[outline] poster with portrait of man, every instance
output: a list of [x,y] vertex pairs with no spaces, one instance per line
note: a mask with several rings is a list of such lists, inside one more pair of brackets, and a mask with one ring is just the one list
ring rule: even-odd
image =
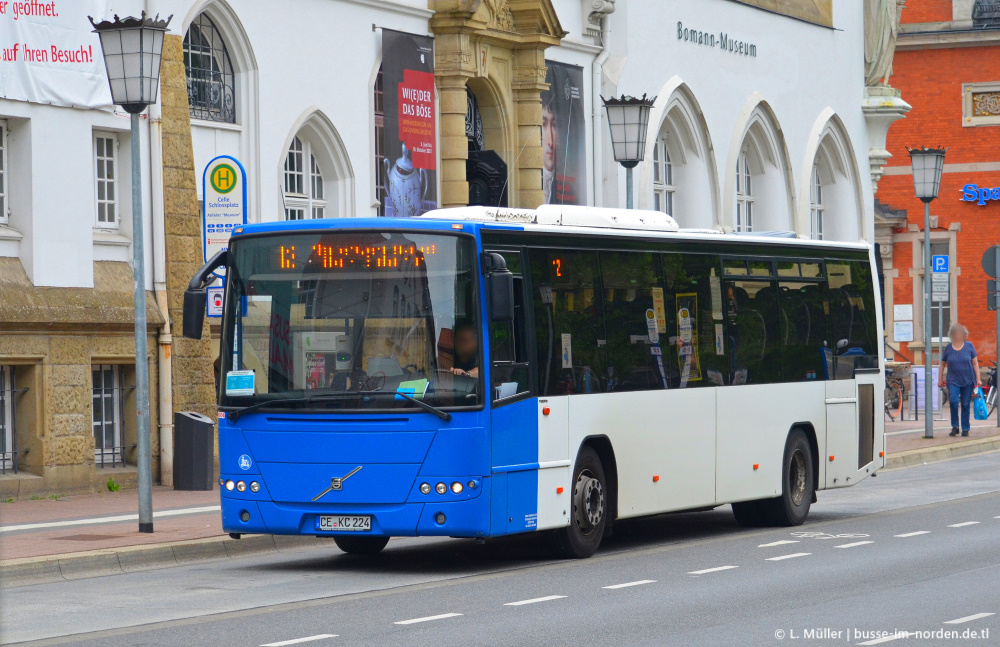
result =
[[543,190],[546,204],[587,205],[585,117],[583,98],[583,68],[546,60],[548,70],[546,80],[550,87],[542,93]]

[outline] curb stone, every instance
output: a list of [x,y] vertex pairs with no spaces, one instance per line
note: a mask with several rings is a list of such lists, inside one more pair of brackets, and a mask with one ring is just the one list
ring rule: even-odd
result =
[[895,453],[888,456],[884,469],[888,470],[912,467],[924,464],[943,461],[964,456],[1000,451],[1000,436],[986,438],[916,449]]
[[112,548],[85,552],[4,560],[0,560],[0,588],[9,588],[60,581],[73,580],[165,568],[180,565],[222,559],[230,559],[255,554],[293,550],[304,547],[317,547],[315,537],[280,537],[277,542],[272,535],[250,535],[238,540],[223,536],[177,542]]

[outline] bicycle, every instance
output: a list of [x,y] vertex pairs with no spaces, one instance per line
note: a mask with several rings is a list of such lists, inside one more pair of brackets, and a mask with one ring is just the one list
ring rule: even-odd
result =
[[885,413],[893,422],[901,417],[904,399],[905,385],[903,378],[895,376],[894,369],[885,369],[886,379],[886,384],[884,392],[884,407]]
[[998,370],[996,361],[989,360],[992,367],[987,369],[988,375],[982,386],[985,392],[985,399],[987,406],[989,415],[992,415],[996,408],[997,404],[997,374]]

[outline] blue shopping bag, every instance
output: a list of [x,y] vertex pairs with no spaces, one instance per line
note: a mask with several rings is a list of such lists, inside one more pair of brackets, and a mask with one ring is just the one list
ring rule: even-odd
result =
[[973,412],[976,420],[988,420],[988,413],[984,397],[981,388],[977,386],[974,390],[973,395]]

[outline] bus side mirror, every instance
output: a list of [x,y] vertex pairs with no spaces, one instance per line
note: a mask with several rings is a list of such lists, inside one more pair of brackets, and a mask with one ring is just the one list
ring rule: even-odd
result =
[[512,273],[507,269],[505,261],[501,255],[488,252],[485,256],[485,262],[488,273],[486,279],[488,305],[491,322],[496,323],[513,322],[515,314],[514,282]]
[[220,267],[226,266],[228,258],[228,250],[221,250],[200,269],[191,280],[188,287],[185,291],[183,300],[182,333],[185,338],[200,340],[202,336],[202,332],[205,316],[207,294],[206,290],[209,284],[215,280],[214,271]]
[[202,338],[202,333],[206,308],[206,291],[202,289],[196,290],[189,289],[184,291],[182,325],[182,333],[185,338],[199,340]]

